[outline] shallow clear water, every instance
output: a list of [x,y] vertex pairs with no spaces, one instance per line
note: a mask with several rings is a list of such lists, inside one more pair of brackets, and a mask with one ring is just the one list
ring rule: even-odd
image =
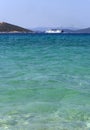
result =
[[5,35],[0,35],[0,130],[60,130],[90,130],[90,35],[48,35],[40,34],[41,35],[34,34],[11,34]]

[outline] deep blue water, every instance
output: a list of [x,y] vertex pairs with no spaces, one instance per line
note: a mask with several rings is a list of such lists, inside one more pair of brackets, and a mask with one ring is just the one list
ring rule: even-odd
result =
[[80,34],[73,34],[75,35],[67,34],[54,35],[42,34],[1,34],[0,37],[0,130],[60,130],[90,130],[90,35]]

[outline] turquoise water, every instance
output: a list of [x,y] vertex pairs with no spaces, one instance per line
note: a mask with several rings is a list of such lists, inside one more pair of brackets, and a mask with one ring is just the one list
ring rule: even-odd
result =
[[90,35],[57,35],[31,34],[5,34],[0,36],[0,130],[59,130],[90,130]]

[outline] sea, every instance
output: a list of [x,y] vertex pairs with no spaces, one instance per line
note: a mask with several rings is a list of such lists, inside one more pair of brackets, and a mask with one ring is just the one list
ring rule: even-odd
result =
[[90,34],[0,34],[0,130],[90,130]]

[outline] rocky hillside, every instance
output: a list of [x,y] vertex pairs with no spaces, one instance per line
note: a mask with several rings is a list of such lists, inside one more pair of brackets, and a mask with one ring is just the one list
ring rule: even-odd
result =
[[16,32],[19,33],[17,32],[26,33],[32,33],[34,31],[26,29],[15,25],[10,24],[5,22],[1,22],[0,25],[0,32],[7,32],[5,33],[11,32],[12,33]]

